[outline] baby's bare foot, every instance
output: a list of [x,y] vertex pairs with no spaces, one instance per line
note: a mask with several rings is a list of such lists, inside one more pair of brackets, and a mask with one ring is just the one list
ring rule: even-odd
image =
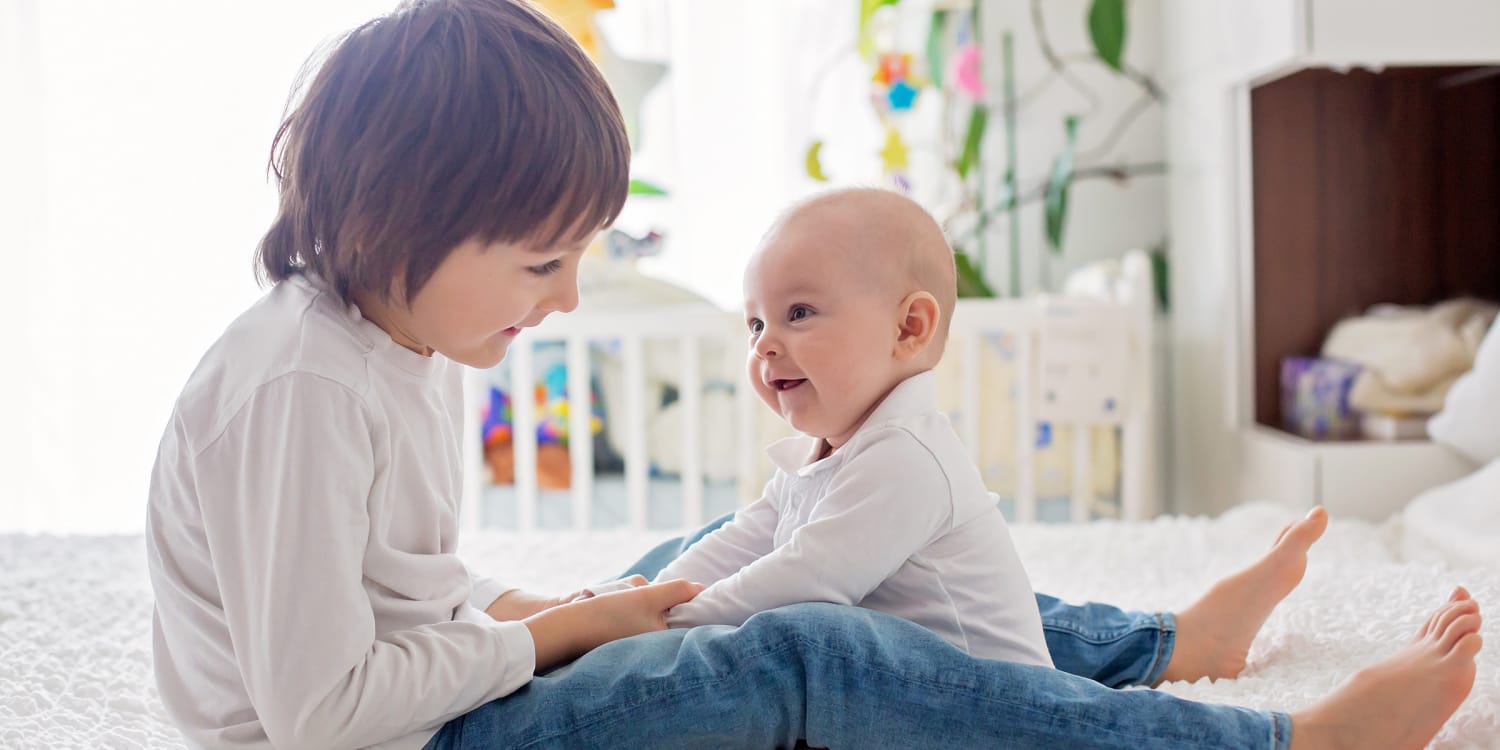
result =
[[1305,573],[1309,548],[1326,530],[1328,518],[1324,508],[1315,507],[1306,517],[1283,528],[1269,552],[1249,567],[1215,583],[1197,602],[1176,615],[1177,633],[1173,654],[1161,677],[1161,682],[1237,676],[1244,669],[1251,644],[1270,613],[1298,584]]
[[1479,631],[1482,621],[1478,604],[1461,588],[1427,620],[1411,643],[1389,658],[1363,670],[1313,707],[1293,715],[1292,750],[1316,750],[1320,748],[1423,748],[1468,696],[1475,679],[1475,657],[1483,644]]

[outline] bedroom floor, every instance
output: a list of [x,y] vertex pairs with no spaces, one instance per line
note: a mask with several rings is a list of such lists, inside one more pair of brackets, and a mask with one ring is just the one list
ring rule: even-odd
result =
[[[39,537],[0,534],[0,747],[16,749],[182,747],[166,720],[150,678],[151,597],[141,537]],[[1400,522],[1381,525],[1335,520],[1326,536],[1314,547],[1305,581],[1271,617],[1251,651],[1249,669],[1234,681],[1165,684],[1161,689],[1186,698],[1264,708],[1295,709],[1313,702],[1358,668],[1395,651],[1456,584],[1465,584],[1490,612],[1500,614],[1500,571],[1476,568],[1456,570],[1438,563],[1399,560]],[[1147,523],[1100,523],[1084,526],[1041,524],[1013,527],[1013,534],[1037,589],[1075,601],[1094,599],[1138,609],[1180,608],[1215,579],[1256,558],[1293,513],[1275,506],[1242,506],[1215,520],[1167,518]],[[472,567],[539,591],[560,590],[615,574],[667,532],[542,532],[522,538],[506,532],[485,532],[466,539],[463,552]],[[1476,689],[1431,747],[1500,749],[1500,634],[1494,613],[1483,629],[1488,646],[1480,653]]]

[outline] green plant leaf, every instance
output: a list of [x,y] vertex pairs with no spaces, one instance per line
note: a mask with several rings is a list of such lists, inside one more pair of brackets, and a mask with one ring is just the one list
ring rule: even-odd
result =
[[668,194],[666,190],[652,183],[643,180],[635,179],[630,179],[628,190],[628,195],[668,196]]
[[1017,197],[1017,183],[1013,168],[1008,168],[1005,173],[1000,184],[991,209],[994,213],[1008,211],[1015,205]]
[[957,297],[980,297],[991,298],[996,296],[964,250],[960,248],[955,248],[955,265],[957,273]]
[[943,41],[949,11],[943,10],[937,10],[932,13],[928,36],[925,47],[927,60],[928,76],[935,89],[942,89],[946,61],[944,56],[945,52]]
[[1117,71],[1121,72],[1126,30],[1125,0],[1093,0],[1089,11],[1088,22],[1090,37],[1096,53],[1104,62]]
[[1051,173],[1046,187],[1045,204],[1046,232],[1049,248],[1055,254],[1060,255],[1062,251],[1062,244],[1068,205],[1068,195],[1073,175],[1073,166],[1077,137],[1078,116],[1069,115],[1064,121],[1066,137],[1064,149],[1054,161]]
[[1166,251],[1165,242],[1151,249],[1149,257],[1151,262],[1152,272],[1157,301],[1163,313],[1170,313],[1171,307],[1170,282],[1170,261]]
[[880,7],[887,5],[897,5],[900,0],[860,0],[860,12],[858,30],[858,50],[865,59],[873,59],[875,51],[873,38],[868,29],[868,24],[871,18]]
[[962,150],[955,167],[961,179],[966,177],[969,170],[978,159],[980,148],[987,125],[988,110],[984,106],[976,105],[971,112],[964,138]]

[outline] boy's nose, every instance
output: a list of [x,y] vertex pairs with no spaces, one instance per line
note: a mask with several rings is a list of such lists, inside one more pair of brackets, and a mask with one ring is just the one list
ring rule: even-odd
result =
[[763,359],[769,359],[779,356],[779,347],[771,337],[763,335],[756,341],[754,349],[756,355]]
[[559,312],[566,313],[573,312],[578,307],[579,301],[577,282],[571,281],[562,285],[551,298],[548,306]]

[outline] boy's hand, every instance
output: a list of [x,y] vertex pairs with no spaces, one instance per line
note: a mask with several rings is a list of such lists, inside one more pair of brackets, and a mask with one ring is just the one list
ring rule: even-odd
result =
[[512,590],[499,597],[486,608],[486,613],[496,620],[503,621],[523,620],[553,607],[590,598],[598,594],[646,585],[648,581],[643,576],[634,575],[627,578],[595,585],[559,596],[547,596],[519,590]]
[[646,584],[609,593],[603,593],[577,603],[576,606],[593,608],[592,616],[597,617],[606,630],[600,643],[667,628],[667,610],[691,599],[707,587],[684,580],[675,580],[656,584]]
[[640,585],[622,590],[597,595],[542,611],[524,621],[532,635],[536,652],[536,670],[540,672],[569,661],[604,643],[639,634],[667,629],[666,614],[669,609],[695,597],[706,586],[682,580]]
[[522,620],[569,601],[561,597],[551,597],[513,589],[499,597],[486,608],[485,612],[495,620],[504,621]]

